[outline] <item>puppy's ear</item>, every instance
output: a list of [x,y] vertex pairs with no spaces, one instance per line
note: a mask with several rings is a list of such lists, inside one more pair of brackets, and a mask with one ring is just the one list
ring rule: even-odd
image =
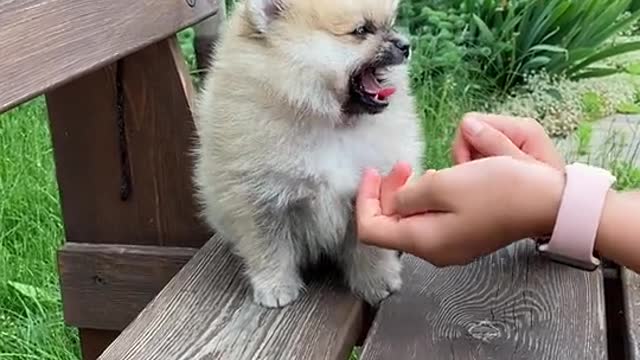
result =
[[259,33],[265,33],[270,23],[283,13],[285,9],[285,0],[247,0],[247,9],[249,18],[256,31]]

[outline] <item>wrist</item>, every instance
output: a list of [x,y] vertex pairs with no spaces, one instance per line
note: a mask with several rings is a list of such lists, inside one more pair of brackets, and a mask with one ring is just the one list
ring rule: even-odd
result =
[[540,242],[538,248],[541,253],[558,262],[585,270],[594,270],[600,265],[600,261],[595,254],[596,237],[602,220],[602,214],[612,185],[615,181],[615,177],[609,172],[603,169],[579,163],[575,163],[565,167],[565,184],[551,237],[544,241]]
[[595,251],[600,255],[607,258],[615,259],[616,257],[610,243],[611,236],[609,235],[613,232],[615,234],[617,227],[613,222],[618,216],[620,206],[619,206],[621,195],[612,189],[608,191],[599,224],[594,247]]
[[566,177],[563,171],[546,165],[540,172],[539,176],[532,178],[531,189],[527,203],[531,205],[530,220],[526,226],[527,234],[523,237],[543,237],[550,236],[553,232],[560,207],[566,182]]

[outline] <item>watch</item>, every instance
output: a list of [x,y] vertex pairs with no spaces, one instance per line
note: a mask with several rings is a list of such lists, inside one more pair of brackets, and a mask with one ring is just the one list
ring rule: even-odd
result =
[[587,271],[592,271],[598,268],[600,261],[594,254],[595,241],[606,198],[612,185],[617,180],[610,172],[604,169],[580,163],[573,163],[565,167],[566,182],[552,235],[546,238],[537,239],[539,252],[552,260]]

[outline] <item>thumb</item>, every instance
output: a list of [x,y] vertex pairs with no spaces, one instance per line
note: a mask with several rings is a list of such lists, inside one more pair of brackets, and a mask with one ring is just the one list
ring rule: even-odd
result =
[[444,209],[444,205],[440,195],[442,189],[438,184],[443,182],[436,179],[438,173],[434,170],[429,170],[416,181],[405,186],[395,193],[393,205],[396,214],[402,216],[409,216],[431,211],[439,211]]
[[529,159],[528,155],[521,151],[508,137],[498,130],[486,123],[474,117],[466,117],[461,124],[461,132],[466,142],[478,153],[485,157],[492,156],[509,156],[521,159]]

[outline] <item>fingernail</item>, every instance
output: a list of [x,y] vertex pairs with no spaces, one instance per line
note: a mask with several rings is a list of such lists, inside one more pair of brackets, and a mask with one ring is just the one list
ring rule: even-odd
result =
[[484,128],[484,124],[479,120],[475,118],[471,117],[464,119],[463,126],[463,130],[470,134],[470,135],[475,136],[479,134],[482,130]]

